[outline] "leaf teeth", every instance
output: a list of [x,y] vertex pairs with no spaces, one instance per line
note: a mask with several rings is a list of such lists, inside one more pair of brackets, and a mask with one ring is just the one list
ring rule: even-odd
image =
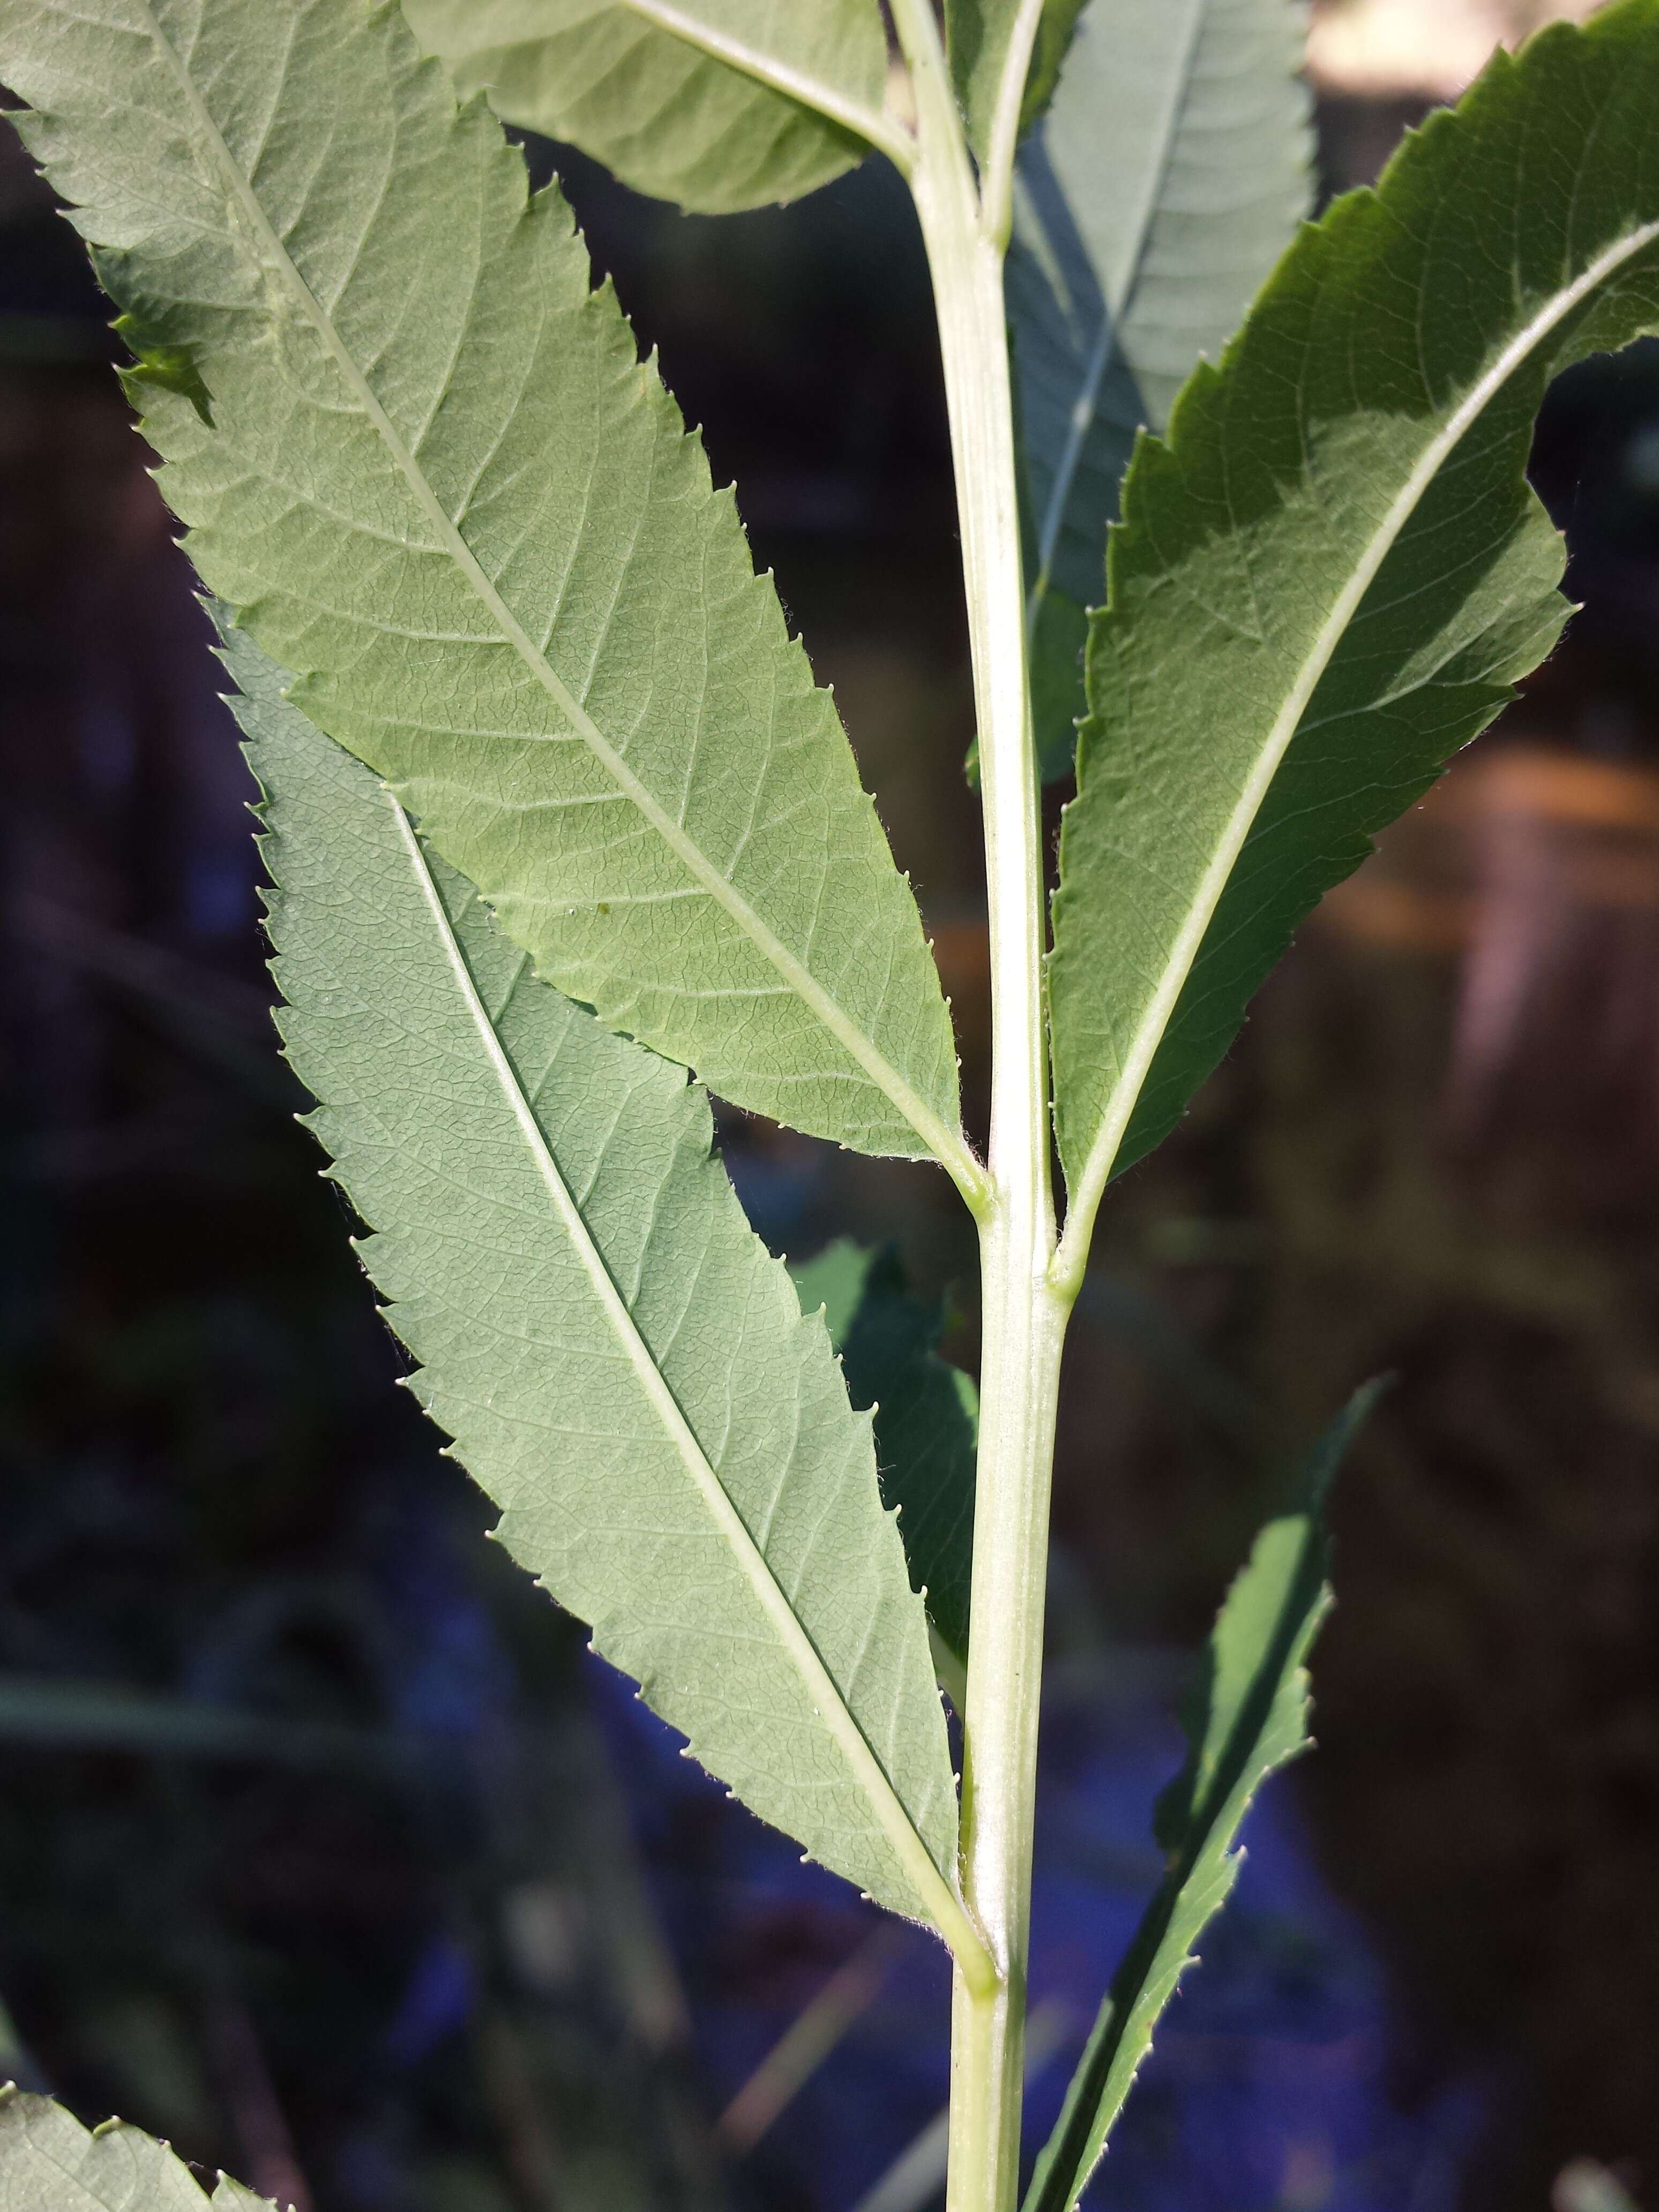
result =
[[[299,678],[304,709],[399,788],[418,790],[434,849],[483,886],[554,983],[714,1083],[738,1104],[865,1152],[940,1158],[963,1174],[949,1021],[911,898],[861,793],[846,738],[751,559],[729,487],[714,489],[703,452],[589,259],[556,191],[527,198],[524,163],[477,98],[459,111],[392,9],[201,0],[209,31],[187,50],[169,45],[173,17],[155,9],[149,39],[125,41],[119,101],[106,97],[113,0],[30,0],[13,76],[64,106],[45,136],[88,230],[122,239],[103,274],[173,359],[196,362],[213,404],[212,428],[167,390],[153,394],[145,423],[198,565],[264,648]],[[276,143],[315,142],[317,161],[242,166],[240,84],[258,82]],[[579,885],[621,851],[629,876],[611,910],[570,926],[544,898],[550,880]],[[838,0],[775,11],[780,38],[817,43]],[[846,35],[885,62],[869,0],[846,0]],[[752,788],[752,819],[736,823],[701,793]],[[804,850],[798,824],[809,816],[829,833]],[[285,57],[283,33],[303,15],[307,35]],[[509,555],[497,526],[510,501],[516,521]],[[665,935],[661,902],[672,899],[682,927]]]
[[[208,2212],[208,2201],[191,2172],[165,2138],[153,2137],[120,2117],[106,2119],[89,2130],[52,2100],[0,2082],[0,2202],[33,2212],[158,2212],[161,2206]],[[219,2207],[228,2189],[245,2208],[275,2212],[275,2207],[221,2175],[212,2203]]]
[[[782,1269],[755,1237],[717,1160],[707,1096],[678,1068],[622,1040],[534,977],[470,889],[435,862],[382,783],[279,698],[277,678],[245,637],[226,635],[270,828],[264,851],[284,872],[271,923],[295,1067],[314,1092],[337,1176],[371,1230],[361,1254],[416,1366],[403,1381],[454,1440],[447,1447],[502,1510],[495,1539],[591,1628],[590,1649],[630,1675],[699,1764],[818,1859],[910,1916],[954,1925],[955,1803],[923,1613],[875,1473],[872,1415],[852,1410],[822,1316],[808,1321]],[[739,1668],[747,1695],[735,1710],[730,1685]],[[781,1731],[795,1754],[780,1771]]]
[[[1423,794],[1451,755],[1485,727],[1561,632],[1561,546],[1524,481],[1531,419],[1550,379],[1593,343],[1607,348],[1656,327],[1651,280],[1659,259],[1659,175],[1650,155],[1659,94],[1659,15],[1642,4],[1610,9],[1501,64],[1399,149],[1376,191],[1349,195],[1301,233],[1217,366],[1196,369],[1171,411],[1168,442],[1138,446],[1108,546],[1109,603],[1090,632],[1091,712],[1078,747],[1079,798],[1066,811],[1050,968],[1059,1139],[1074,1208],[1076,1262],[1105,1183],[1161,1140],[1232,1040],[1251,996],[1320,896],[1353,871],[1376,832]],[[1491,252],[1490,208],[1502,204],[1506,252]],[[1224,483],[1237,526],[1218,529],[1215,487]],[[1158,794],[1182,793],[1178,821]]]

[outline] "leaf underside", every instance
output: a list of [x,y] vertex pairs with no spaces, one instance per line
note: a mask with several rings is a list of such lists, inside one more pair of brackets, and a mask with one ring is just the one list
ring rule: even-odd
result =
[[945,1314],[909,1291],[896,1253],[890,1249],[872,1251],[841,1239],[793,1273],[804,1311],[823,1308],[854,1407],[873,1409],[876,1449],[884,1498],[896,1510],[913,1589],[926,1594],[927,1615],[938,1637],[959,1668],[966,1666],[969,1621],[978,1412],[977,1394],[971,1378],[937,1352]]
[[1486,726],[1559,634],[1562,545],[1524,478],[1532,421],[1549,380],[1570,362],[1659,327],[1659,0],[1622,0],[1580,29],[1559,25],[1492,64],[1461,105],[1410,136],[1376,190],[1351,193],[1299,237],[1218,368],[1200,366],[1177,399],[1167,441],[1139,444],[1109,548],[1109,604],[1091,624],[1078,797],[1065,814],[1050,977],[1059,1140],[1069,1186],[1089,1219],[1103,1183],[1163,1138],[1235,1034],[1249,998],[1320,896],[1365,858],[1372,835],[1425,792],[1448,757]]
[[[665,8],[646,0],[404,0],[404,12],[418,40],[445,60],[459,91],[484,90],[505,120],[577,146],[635,189],[702,213],[724,213],[798,198],[857,165],[869,148],[853,131],[767,80],[777,71],[816,88],[835,103],[879,113],[885,92],[886,49],[877,0],[673,0]],[[679,23],[703,34],[708,45],[678,33]]]
[[0,2083],[0,2212],[276,2212],[270,2202],[223,2175],[210,2195],[168,2146],[123,2121],[112,2120],[90,2130],[52,2100]]
[[[994,117],[1025,0],[945,0],[944,15],[948,61],[970,146],[981,160],[989,152]],[[1042,0],[1023,90],[1019,129],[1022,133],[1031,125],[1054,93],[1084,0]]]
[[1100,0],[1082,15],[1050,110],[1019,156],[1007,285],[1029,507],[1034,705],[1044,777],[1069,774],[1084,696],[1085,612],[1104,596],[1105,534],[1139,428],[1164,430],[1176,393],[1200,355],[1216,355],[1310,208],[1310,94],[1300,78],[1304,9],[1287,0]]
[[1068,2090],[1062,2113],[1036,2165],[1024,2212],[1072,2212],[1104,2151],[1108,2137],[1150,2045],[1157,2021],[1194,1958],[1194,1947],[1231,1892],[1243,1854],[1233,1848],[1243,1818],[1263,1781],[1309,1746],[1307,1653],[1331,1602],[1322,1508],[1329,1483],[1376,1401],[1377,1384],[1358,1391],[1314,1453],[1305,1486],[1307,1509],[1277,1518],[1261,1531],[1218,1616],[1186,1716],[1188,1753],[1186,1766],[1159,1802],[1153,1825],[1170,1869],[1115,1977]]
[[251,763],[263,790],[269,915],[287,1056],[320,1104],[309,1121],[370,1234],[359,1249],[394,1328],[418,1364],[411,1386],[501,1516],[496,1533],[514,1557],[592,1629],[592,1641],[751,1808],[895,1911],[935,1922],[955,1864],[955,1790],[921,1607],[909,1588],[897,1528],[880,1503],[869,1417],[852,1411],[822,1322],[803,1317],[786,1270],[756,1238],[716,1158],[707,1097],[675,1066],[622,1038],[534,976],[463,879],[424,850],[393,794],[283,699],[277,674],[243,636],[224,633]]
[[481,101],[457,111],[441,66],[421,58],[396,7],[351,0],[0,0],[0,71],[36,112],[15,118],[88,237],[137,351],[191,362],[207,413],[176,389],[138,381],[146,430],[199,571],[295,683],[304,711],[391,782],[441,854],[470,878],[546,979],[742,1105],[859,1149],[963,1160],[951,1025],[908,885],[896,871],[827,693],[816,689],[769,580],[756,578],[730,493],[712,489],[704,457],[589,264],[556,187],[530,199],[523,162]]

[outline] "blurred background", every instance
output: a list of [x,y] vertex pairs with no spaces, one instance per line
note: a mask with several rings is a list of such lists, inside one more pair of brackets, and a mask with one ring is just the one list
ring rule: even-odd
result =
[[[0,164],[0,2069],[96,2118],[116,2110],[306,2212],[909,2212],[939,2201],[947,1976],[928,1938],[895,1929],[724,1798],[551,1607],[480,1540],[490,1515],[411,1407],[270,1033],[245,775],[191,586],[114,376],[115,349],[75,241],[5,131]],[[1090,2203],[1107,2212],[1608,2212],[1659,2204],[1659,350],[1577,369],[1550,397],[1533,457],[1583,609],[1524,696],[1313,920],[1182,1129],[1109,1206],[1069,1356],[1060,1447],[1035,1941],[1032,2131],[1046,2127],[1101,1989],[1158,1873],[1148,1810],[1180,1757],[1174,1717],[1188,1660],[1295,1455],[1364,1376],[1398,1377],[1337,1497],[1339,1608],[1316,1657],[1318,1755],[1267,1793],[1237,1899],[1174,2008]],[[959,771],[972,720],[946,445],[924,267],[902,188],[878,162],[787,213],[697,222],[625,193],[575,156],[531,148],[538,175],[559,169],[594,250],[708,449],[841,710],[945,969],[976,1115],[986,1084],[986,948],[976,805]],[[972,1243],[943,1181],[731,1117],[726,1158],[759,1231],[796,1259],[841,1232],[892,1241],[964,1364],[975,1359]],[[1312,26],[1323,190],[1372,177],[1402,131],[1467,82],[1494,43],[1573,8],[1496,0],[1330,0]]]

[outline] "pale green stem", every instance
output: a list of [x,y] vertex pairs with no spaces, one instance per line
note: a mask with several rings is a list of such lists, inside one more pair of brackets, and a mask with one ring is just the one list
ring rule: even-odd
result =
[[973,662],[987,855],[994,1036],[988,1208],[981,1214],[983,1329],[971,1636],[964,1720],[962,1889],[998,1968],[994,1987],[975,1990],[958,1973],[953,2001],[949,2212],[1011,2212],[1017,2197],[1034,1796],[1052,1450],[1060,1351],[1070,1301],[1050,1277],[1057,1233],[1050,1182],[1046,1037],[1042,1001],[1043,900],[1036,774],[1027,696],[1023,582],[1000,237],[985,224],[929,0],[895,0],[893,15],[913,80],[918,155],[911,179],[933,275],[951,433]]
[[1010,30],[1000,91],[992,113],[989,144],[985,149],[981,182],[981,227],[988,240],[1005,254],[1012,231],[1012,188],[1019,123],[1033,49],[1047,0],[1021,0]]

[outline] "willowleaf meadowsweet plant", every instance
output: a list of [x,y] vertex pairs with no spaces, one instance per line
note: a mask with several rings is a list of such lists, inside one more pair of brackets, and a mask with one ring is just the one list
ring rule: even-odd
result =
[[[1026,1947],[1049,1481],[1062,1342],[1109,1182],[1170,1129],[1301,918],[1499,708],[1560,629],[1562,550],[1522,475],[1533,415],[1561,368],[1659,328],[1659,0],[1617,0],[1583,28],[1547,30],[1409,138],[1382,179],[1309,225],[1307,114],[1288,0],[0,0],[0,76],[23,105],[13,118],[86,237],[134,358],[130,386],[216,616],[257,777],[285,1049],[319,1103],[313,1125],[370,1234],[361,1249],[432,1415],[501,1513],[500,1537],[725,1784],[880,1905],[933,1928],[955,1960],[950,2212],[1012,2212],[1018,2201]],[[574,143],[637,188],[713,213],[799,196],[875,153],[908,181],[933,275],[955,460],[985,833],[995,1045],[988,1158],[963,1135],[951,1023],[921,923],[836,720],[702,454],[588,260],[556,184],[533,196],[500,118]],[[1158,1808],[1167,1875],[1110,1989],[1026,2198],[1028,2212],[1068,2212],[1085,2190],[1164,2004],[1237,1871],[1236,1833],[1254,1790],[1306,1742],[1305,1656],[1328,1600],[1318,1501],[1366,1402],[1362,1393],[1314,1454],[1304,1506],[1267,1526],[1224,1604],[1193,1698],[1188,1765]],[[834,1254],[796,1282],[751,1233],[712,1146],[708,1092],[848,1147],[938,1164],[979,1224],[983,1264],[979,1388],[945,1367],[878,1263]],[[0,2201],[181,2208],[205,2198],[163,2149],[15,2095],[0,2107]],[[1040,779],[1076,769],[1050,911],[1037,823]],[[939,1682],[961,1708],[963,1773],[953,1776]]]

